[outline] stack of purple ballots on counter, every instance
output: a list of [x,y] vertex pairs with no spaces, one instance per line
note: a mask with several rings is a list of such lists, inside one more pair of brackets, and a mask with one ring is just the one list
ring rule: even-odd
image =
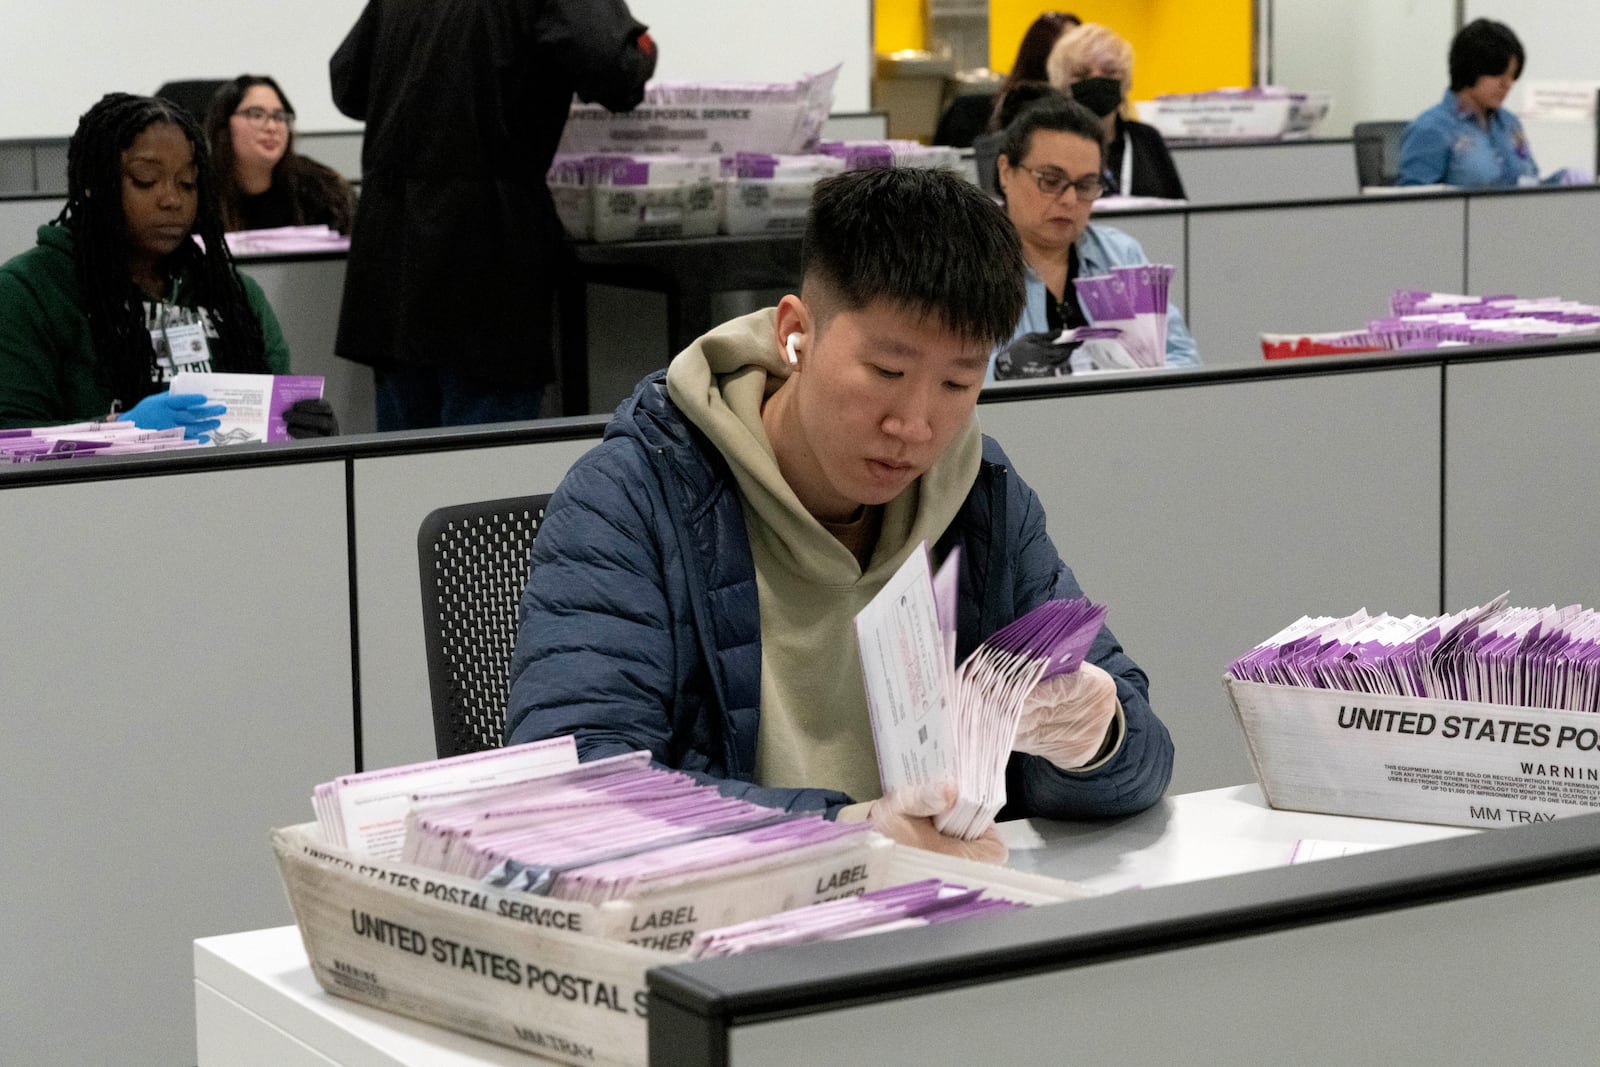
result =
[[1504,594],[1485,604],[1446,615],[1355,614],[1301,618],[1231,662],[1224,679],[1267,797],[1276,807],[1477,827],[1538,822],[1600,809],[1600,614],[1580,606],[1513,607]]
[[185,439],[183,426],[159,431],[142,429],[127,421],[83,423],[45,427],[0,430],[0,463],[23,463],[188,449],[202,447],[202,441]]
[[696,936],[689,950],[693,958],[715,958],[740,954],[751,950],[845,938],[918,927],[1021,909],[1027,905],[984,896],[982,891],[932,878],[714,930]]
[[1175,267],[1161,264],[1144,264],[1136,266],[1116,267],[1107,275],[1076,278],[1074,285],[1084,310],[1093,324],[1089,331],[1078,329],[1068,339],[1083,340],[1105,336],[1104,330],[1116,330],[1115,338],[1128,355],[1130,368],[1152,368],[1166,365],[1168,293]]
[[955,785],[959,802],[935,823],[943,833],[971,840],[987,830],[1006,801],[1005,772],[1027,696],[1042,679],[1078,670],[1101,627],[1106,610],[1083,599],[1048,601],[990,636],[958,666],[955,661],[959,554],[955,551],[932,576],[925,545],[911,556],[855,620],[883,793],[947,783]]
[[1411,351],[1468,345],[1545,341],[1600,332],[1600,306],[1553,297],[1528,299],[1509,295],[1473,296],[1401,289],[1392,296],[1390,315],[1370,320],[1365,329],[1313,334],[1262,334],[1262,345],[1267,358],[1381,351]]
[[347,251],[351,245],[349,237],[325,225],[300,225],[265,229],[233,231],[224,234],[231,254],[238,258],[273,255],[290,255]]
[[[324,840],[513,896],[541,897],[596,906],[633,901],[640,909],[621,923],[601,924],[601,932],[646,947],[683,951],[697,934],[726,925],[884,888],[889,844],[865,823],[837,823],[816,812],[791,813],[729,797],[685,774],[654,767],[643,750],[577,765],[571,738],[340,778],[317,788],[314,799]],[[949,910],[946,919],[992,911],[987,899],[971,893],[922,910]],[[827,937],[824,929],[806,939]]]
[[1235,678],[1292,686],[1586,712],[1600,712],[1600,614],[1579,606],[1534,608],[1506,606],[1504,594],[1487,604],[1442,616],[1369,615],[1365,610],[1343,617],[1303,617],[1230,664],[1228,673]]

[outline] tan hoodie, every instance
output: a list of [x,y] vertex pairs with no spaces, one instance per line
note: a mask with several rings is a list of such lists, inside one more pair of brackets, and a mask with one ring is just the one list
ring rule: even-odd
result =
[[674,359],[667,373],[668,394],[689,420],[707,435],[729,463],[739,488],[756,571],[762,646],[761,716],[757,744],[756,782],[762,786],[827,788],[842,791],[858,802],[877,798],[881,791],[854,630],[854,618],[921,541],[932,545],[954,519],[978,474],[982,441],[976,417],[929,471],[883,508],[881,531],[865,571],[851,552],[808,513],[783,478],[761,420],[762,403],[787,377],[788,365],[774,346],[774,308],[737,318],[708,333]]

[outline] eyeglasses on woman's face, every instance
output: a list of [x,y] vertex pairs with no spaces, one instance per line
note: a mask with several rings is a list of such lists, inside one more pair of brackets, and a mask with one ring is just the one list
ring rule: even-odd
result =
[[1079,201],[1094,201],[1106,192],[1104,179],[1096,173],[1073,179],[1062,171],[1054,167],[1034,168],[1019,164],[1016,169],[1027,172],[1033,179],[1042,194],[1053,199],[1060,198],[1069,187],[1074,190]]
[[285,127],[292,127],[295,119],[294,112],[283,109],[268,110],[262,107],[247,107],[232,113],[243,118],[251,125],[258,128],[264,128],[272,124],[281,125]]

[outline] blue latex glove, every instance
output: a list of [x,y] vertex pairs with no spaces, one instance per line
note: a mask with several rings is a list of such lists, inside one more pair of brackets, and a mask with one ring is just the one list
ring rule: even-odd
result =
[[226,406],[221,404],[208,405],[204,394],[175,394],[164,392],[150,395],[140,401],[130,410],[121,414],[118,419],[131,421],[141,429],[160,430],[183,426],[185,438],[205,441],[208,433],[220,427],[219,416],[226,411]]

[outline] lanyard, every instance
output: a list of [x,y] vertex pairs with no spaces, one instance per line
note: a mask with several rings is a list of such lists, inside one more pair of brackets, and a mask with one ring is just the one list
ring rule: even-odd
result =
[[1118,189],[1122,196],[1132,196],[1133,157],[1134,153],[1131,137],[1124,130],[1123,137],[1124,148]]

